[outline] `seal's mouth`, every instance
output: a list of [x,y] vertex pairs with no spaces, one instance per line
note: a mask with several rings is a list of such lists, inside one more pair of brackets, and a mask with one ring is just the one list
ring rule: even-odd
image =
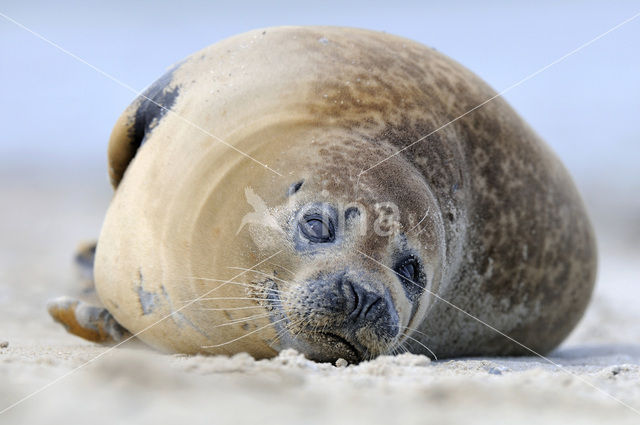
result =
[[333,333],[325,332],[315,332],[323,341],[324,345],[327,345],[331,347],[331,352],[335,354],[336,358],[330,360],[334,361],[341,357],[342,357],[351,362],[360,362],[363,358],[363,354],[362,350],[342,336]]

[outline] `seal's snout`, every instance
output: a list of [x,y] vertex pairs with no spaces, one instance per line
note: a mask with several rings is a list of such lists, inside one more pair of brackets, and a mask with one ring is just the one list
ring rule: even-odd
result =
[[346,279],[343,285],[346,296],[349,302],[345,303],[346,308],[345,313],[346,318],[345,323],[347,327],[351,327],[355,331],[364,327],[371,327],[373,331],[381,337],[395,337],[398,331],[398,321],[397,316],[389,295],[386,293],[382,295],[364,288],[363,286],[348,279]]
[[309,284],[310,292],[315,299],[308,307],[312,307],[316,317],[321,316],[323,320],[332,322],[331,330],[356,344],[369,345],[357,340],[365,334],[383,340],[387,340],[395,338],[398,332],[398,316],[388,290],[378,289],[367,281],[366,277],[357,275],[353,276],[343,272],[324,277]]
[[332,361],[340,357],[356,362],[387,352],[396,340],[399,332],[399,317],[389,291],[370,282],[371,276],[343,272],[321,275],[301,286],[301,291],[287,302],[289,319],[292,326],[288,329],[293,347],[303,352],[311,359],[323,361]]

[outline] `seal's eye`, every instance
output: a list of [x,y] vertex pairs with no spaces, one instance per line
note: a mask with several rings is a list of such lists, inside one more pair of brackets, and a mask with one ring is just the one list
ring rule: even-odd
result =
[[335,233],[333,224],[331,220],[318,214],[310,214],[303,218],[300,223],[300,230],[305,237],[310,241],[316,243],[323,243],[332,242],[335,238]]
[[408,280],[410,284],[412,282],[417,282],[419,277],[418,270],[418,266],[415,259],[409,258],[404,262],[399,265],[396,269],[396,273],[397,273],[402,277]]
[[426,278],[422,269],[421,261],[413,253],[408,255],[404,256],[398,261],[393,269],[396,273],[404,288],[406,294],[411,301],[415,301],[423,291],[426,283]]

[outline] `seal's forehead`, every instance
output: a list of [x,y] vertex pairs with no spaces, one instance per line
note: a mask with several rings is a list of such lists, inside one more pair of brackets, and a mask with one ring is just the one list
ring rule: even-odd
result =
[[[355,133],[349,134],[342,133],[336,134],[329,131],[324,134],[314,135],[313,141],[291,153],[295,158],[296,179],[287,182],[287,190],[300,181],[304,182],[297,191],[299,200],[303,198],[307,201],[322,201],[345,205],[354,202],[365,206],[368,211],[373,212],[377,203],[394,203],[404,215],[411,213],[415,214],[422,213],[428,204],[428,188],[424,178],[403,155],[393,155],[397,151],[389,142],[369,140]],[[386,159],[385,166],[376,167],[364,172],[372,164]]]

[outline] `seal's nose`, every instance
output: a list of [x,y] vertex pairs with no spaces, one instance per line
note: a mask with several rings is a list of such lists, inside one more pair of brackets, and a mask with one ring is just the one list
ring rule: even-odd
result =
[[302,330],[294,334],[293,340],[308,357],[322,361],[334,360],[341,357],[356,362],[388,351],[398,335],[400,327],[399,317],[394,305],[390,291],[381,284],[376,285],[375,277],[364,273],[349,273],[345,271],[333,274],[323,274],[317,279],[308,282],[302,295],[298,295],[299,305],[293,304],[293,312],[299,316],[300,320],[293,323],[304,323]]
[[347,304],[350,311],[348,316],[353,322],[374,321],[380,316],[384,309],[384,302],[381,296],[365,289],[361,286],[348,280],[345,284],[347,290],[350,295],[349,297],[351,302]]

